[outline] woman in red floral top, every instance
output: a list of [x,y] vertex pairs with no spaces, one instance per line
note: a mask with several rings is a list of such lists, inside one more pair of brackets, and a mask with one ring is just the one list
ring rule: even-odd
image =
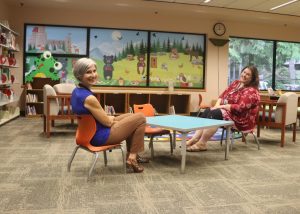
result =
[[[242,71],[240,75],[240,79],[233,82],[229,86],[220,96],[214,107],[206,109],[200,117],[223,120],[232,120],[236,128],[241,131],[250,131],[255,127],[259,101],[260,101],[260,97],[258,89],[259,81],[259,77],[257,68],[253,66],[246,66]],[[200,130],[196,131],[195,135],[187,142],[187,151],[192,152],[207,151],[207,141],[214,135],[218,128],[210,128],[208,129]]]

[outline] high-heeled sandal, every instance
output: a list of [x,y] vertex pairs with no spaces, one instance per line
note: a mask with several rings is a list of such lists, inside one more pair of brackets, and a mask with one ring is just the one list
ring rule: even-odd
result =
[[136,160],[128,159],[126,163],[126,166],[128,170],[133,170],[134,173],[139,173],[143,172],[144,168],[140,165],[138,164]]

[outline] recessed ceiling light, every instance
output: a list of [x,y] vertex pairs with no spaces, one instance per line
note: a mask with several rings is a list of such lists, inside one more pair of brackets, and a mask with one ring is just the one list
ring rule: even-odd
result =
[[208,3],[212,0],[204,0],[204,3]]
[[269,10],[275,10],[279,8],[283,7],[292,3],[294,3],[298,1],[299,0],[291,0],[291,1],[284,3],[280,5],[274,7]]

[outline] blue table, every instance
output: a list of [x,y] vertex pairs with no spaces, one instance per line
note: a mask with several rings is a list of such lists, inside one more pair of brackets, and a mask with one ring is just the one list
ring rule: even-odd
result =
[[[187,134],[192,131],[198,130],[199,129],[203,129],[215,127],[226,127],[226,139],[225,160],[229,159],[228,158],[229,148],[229,134],[231,126],[233,126],[234,123],[231,121],[220,120],[210,119],[195,117],[176,115],[168,115],[164,116],[147,117],[146,120],[148,125],[159,127],[167,129],[170,129],[174,131],[174,135],[176,136],[176,130],[182,134],[181,149],[181,157],[182,155],[181,164],[181,173],[184,173],[185,168],[186,156],[186,144]],[[176,141],[176,138],[173,139]]]

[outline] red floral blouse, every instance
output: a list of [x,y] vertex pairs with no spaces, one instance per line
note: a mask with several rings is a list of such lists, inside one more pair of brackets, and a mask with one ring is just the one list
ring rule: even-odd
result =
[[224,120],[232,120],[239,131],[250,131],[255,127],[256,123],[256,117],[258,110],[258,106],[260,99],[259,90],[253,87],[243,87],[239,88],[240,80],[235,80],[219,97],[221,100],[221,104],[231,104],[230,111],[223,109],[222,110]]

